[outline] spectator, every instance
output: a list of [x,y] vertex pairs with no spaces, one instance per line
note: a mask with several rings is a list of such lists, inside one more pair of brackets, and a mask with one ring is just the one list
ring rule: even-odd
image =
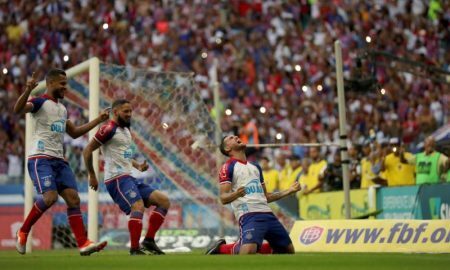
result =
[[361,163],[359,159],[359,152],[355,145],[353,145],[348,148],[348,157],[350,162],[349,165],[349,174],[350,188],[360,188],[361,184]]
[[307,181],[309,174],[309,168],[311,164],[311,160],[308,158],[306,157],[301,160],[301,165],[302,169],[300,174],[298,180],[301,184],[305,184],[305,178]]
[[[245,110],[243,116],[243,125],[241,129],[239,131],[239,137],[243,143],[248,144],[259,144],[259,140],[258,129],[256,125],[256,121],[253,119],[251,119],[248,110]],[[249,148],[246,154],[249,155],[253,154],[258,148]]]
[[303,178],[304,183],[306,186],[304,193],[306,195],[312,193],[316,193],[320,192],[324,181],[325,173],[327,166],[327,162],[320,156],[318,147],[311,147],[309,151],[309,157],[311,160],[311,164],[308,168],[308,172]]
[[21,155],[20,155],[22,152],[21,148],[20,143],[21,142],[17,141],[9,148],[8,159],[8,165],[9,163],[8,171],[8,175],[9,181],[15,183],[19,182],[19,180],[23,174],[23,168],[24,166],[22,161],[23,159]]
[[329,164],[328,163],[327,169],[325,173],[325,177],[324,182],[323,191],[338,191],[343,190],[343,177],[342,170],[341,155],[339,151],[336,151],[333,157],[333,163]]
[[386,182],[387,186],[395,186],[414,185],[415,183],[414,173],[415,169],[414,166],[409,164],[408,161],[412,158],[412,154],[408,152],[405,152],[404,146],[400,144],[399,139],[397,138],[392,138],[390,141],[390,147],[392,147],[392,152],[384,157],[381,162],[381,171],[385,172]]
[[284,188],[289,187],[296,181],[298,181],[299,178],[302,170],[301,164],[301,160],[299,157],[295,156],[291,156],[290,160],[290,164],[292,171],[286,178],[280,178],[280,182],[279,187],[280,185],[280,190],[284,190]]
[[287,161],[287,158],[285,154],[284,153],[280,153],[277,157],[276,159],[279,173],[279,188],[281,186],[281,182],[285,179],[289,179],[290,175],[291,175],[293,170],[291,165],[289,161]]
[[408,161],[411,165],[415,166],[416,174],[416,185],[438,183],[446,179],[446,164],[448,161],[448,157],[444,154],[435,151],[435,140],[431,135],[425,139],[424,146],[424,151],[417,154],[411,157]]
[[361,183],[360,188],[365,189],[376,184],[373,180],[376,178],[376,174],[373,171],[373,167],[376,162],[375,157],[376,159],[375,153],[372,153],[372,145],[370,141],[371,140],[365,140],[363,144],[362,153],[363,151],[363,157],[361,160]]
[[261,158],[261,167],[263,171],[263,175],[265,184],[267,191],[268,192],[274,192],[280,190],[279,187],[279,173],[276,169],[272,168],[270,164],[270,160],[266,157],[265,156]]

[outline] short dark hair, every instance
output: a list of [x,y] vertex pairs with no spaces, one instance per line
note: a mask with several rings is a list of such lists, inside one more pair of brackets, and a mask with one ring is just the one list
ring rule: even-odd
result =
[[266,160],[264,161],[270,162],[270,160],[267,156],[263,156],[262,155],[261,160]]
[[226,156],[229,156],[229,152],[225,150],[226,145],[225,144],[225,139],[229,136],[224,136],[221,141],[219,148],[222,154]]
[[118,99],[114,101],[112,105],[112,109],[116,108],[124,104],[131,103],[128,100],[124,99]]
[[46,81],[50,82],[61,76],[66,76],[66,74],[64,70],[55,68],[53,68],[49,70],[46,75]]

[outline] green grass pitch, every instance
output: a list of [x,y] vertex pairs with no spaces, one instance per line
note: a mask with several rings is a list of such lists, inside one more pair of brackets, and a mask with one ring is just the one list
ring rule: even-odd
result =
[[199,253],[173,254],[162,256],[129,256],[127,251],[106,251],[87,257],[80,257],[76,250],[65,250],[61,251],[36,251],[31,254],[20,255],[13,251],[0,251],[0,270],[13,270],[17,269],[36,270],[49,270],[53,269],[64,270],[92,269],[123,270],[135,269],[144,270],[162,270],[177,269],[181,270],[200,269],[209,269],[218,270],[222,269],[243,270],[271,270],[294,269],[302,270],[313,269],[337,269],[354,270],[374,269],[379,270],[392,269],[399,270],[404,269],[413,270],[450,269],[450,254],[380,254],[358,253],[298,253],[294,255],[263,255],[241,256],[229,256],[225,255],[207,256]]

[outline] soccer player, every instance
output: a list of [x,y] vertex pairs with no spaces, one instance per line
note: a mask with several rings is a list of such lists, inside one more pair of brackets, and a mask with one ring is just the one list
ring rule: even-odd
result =
[[102,126],[87,146],[83,152],[84,157],[89,176],[89,184],[92,189],[98,190],[98,182],[92,164],[92,152],[101,147],[105,162],[105,184],[109,193],[114,201],[120,208],[124,212],[130,216],[128,224],[131,244],[130,255],[146,255],[139,244],[142,228],[142,221],[144,210],[152,205],[156,206],[149,218],[149,227],[142,245],[143,249],[148,251],[153,254],[158,255],[165,254],[156,245],[154,239],[156,233],[163,223],[168,210],[170,206],[170,202],[167,196],[163,193],[154,189],[140,180],[133,178],[130,174],[133,167],[140,171],[144,171],[149,168],[146,162],[140,164],[132,159],[133,154],[132,145],[132,137],[130,131],[130,125],[132,113],[132,107],[129,101],[120,99],[113,102],[112,108],[113,112],[113,118]]
[[31,113],[34,124],[33,136],[31,141],[32,149],[28,158],[28,172],[38,193],[43,194],[34,204],[32,209],[26,218],[22,226],[17,232],[16,250],[21,254],[26,254],[26,244],[28,235],[33,225],[42,215],[48,209],[58,200],[58,193],[65,201],[67,205],[67,212],[69,223],[74,234],[81,255],[87,255],[102,250],[108,242],[95,243],[87,239],[80,208],[80,202],[75,177],[64,157],[63,148],[63,140],[65,131],[73,138],[77,138],[83,135],[100,123],[108,119],[109,111],[105,110],[95,120],[80,126],[75,126],[67,117],[66,107],[58,101],[64,98],[67,87],[67,78],[65,72],[59,69],[51,69],[46,75],[47,90],[44,95],[28,100],[31,92],[37,85],[37,79],[34,73],[26,85],[25,91],[19,98],[14,107],[14,113]]
[[[268,204],[269,203],[295,193],[301,189],[300,183],[295,182],[287,189],[279,192],[269,193],[266,190],[262,170],[259,165],[253,164],[247,161],[245,153],[246,145],[236,136],[227,136],[222,139],[220,146],[221,153],[231,158],[222,166],[220,173],[220,199],[223,204],[231,203],[233,209],[237,220],[239,221],[240,235],[238,242],[231,244],[225,244],[225,240],[221,239],[217,242],[208,250],[206,254],[254,254],[258,252],[263,253],[295,253],[294,248],[287,232],[272,212]],[[269,242],[263,244],[264,238]]]

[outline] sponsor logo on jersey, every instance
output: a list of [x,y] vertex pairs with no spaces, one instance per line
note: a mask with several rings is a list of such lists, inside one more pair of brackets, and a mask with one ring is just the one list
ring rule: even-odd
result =
[[129,148],[128,149],[124,151],[124,158],[129,159],[131,159],[133,156],[133,150],[131,147]]
[[263,189],[260,183],[259,179],[252,179],[245,187],[245,191],[247,195],[258,193],[262,194],[263,193],[264,193]]
[[40,151],[44,151],[45,149],[45,143],[43,141],[39,140],[37,143],[37,149]]
[[105,136],[106,133],[109,127],[109,125],[105,125],[101,127],[100,128],[99,133],[101,136]]
[[65,131],[65,120],[61,119],[56,121],[51,124],[50,128],[52,132],[60,133],[64,133]]
[[244,213],[249,211],[247,204],[244,203],[238,206],[237,207],[238,210],[244,212]]

